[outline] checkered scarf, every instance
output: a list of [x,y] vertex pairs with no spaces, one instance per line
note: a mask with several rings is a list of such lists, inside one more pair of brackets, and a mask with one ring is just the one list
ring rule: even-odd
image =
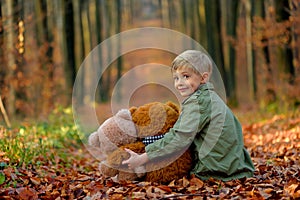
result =
[[157,136],[151,136],[145,137],[142,141],[145,145],[146,147],[149,143],[150,144],[156,141],[157,140],[158,140],[164,137],[164,135],[159,135]]

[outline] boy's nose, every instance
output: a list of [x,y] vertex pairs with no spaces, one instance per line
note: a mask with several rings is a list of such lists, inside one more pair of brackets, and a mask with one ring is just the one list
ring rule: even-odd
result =
[[183,83],[183,79],[181,78],[178,79],[178,84],[182,84]]

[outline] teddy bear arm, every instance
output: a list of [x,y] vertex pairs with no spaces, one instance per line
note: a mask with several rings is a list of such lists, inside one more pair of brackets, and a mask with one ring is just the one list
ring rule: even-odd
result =
[[107,164],[103,161],[104,162],[100,162],[99,165],[99,169],[100,173],[105,177],[103,178],[113,177],[117,175],[118,174],[118,170],[114,168],[109,167],[108,164]]
[[129,181],[133,181],[137,179],[138,177],[136,173],[132,170],[131,171],[125,170],[120,170],[118,176],[118,177],[119,182],[120,180]]
[[123,145],[108,155],[107,160],[107,162],[110,166],[117,167],[121,166],[123,161],[129,159],[130,155],[123,149],[129,149],[137,153],[144,153],[145,151],[145,145],[141,142],[136,142],[134,143]]
[[108,164],[113,167],[118,167],[122,165],[122,161],[125,160],[129,158],[129,154],[122,148],[119,148],[117,149],[110,154],[108,155],[107,160],[106,158]]

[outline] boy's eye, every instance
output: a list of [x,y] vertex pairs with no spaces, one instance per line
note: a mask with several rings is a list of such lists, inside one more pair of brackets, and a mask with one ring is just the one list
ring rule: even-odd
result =
[[187,75],[182,76],[186,79],[188,79],[190,77]]
[[173,78],[175,81],[178,80],[178,77],[173,77]]

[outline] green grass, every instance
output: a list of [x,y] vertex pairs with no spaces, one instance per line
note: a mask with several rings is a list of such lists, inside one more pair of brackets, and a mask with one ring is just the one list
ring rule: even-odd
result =
[[82,143],[84,136],[76,127],[74,123],[71,108],[57,108],[49,116],[49,121],[32,124],[24,124],[10,129],[6,129],[0,126],[0,154],[5,154],[0,159],[0,169],[8,165],[16,166],[41,165],[48,163],[54,164],[58,162],[64,162],[68,164],[70,157],[68,151],[73,148],[78,148]]

